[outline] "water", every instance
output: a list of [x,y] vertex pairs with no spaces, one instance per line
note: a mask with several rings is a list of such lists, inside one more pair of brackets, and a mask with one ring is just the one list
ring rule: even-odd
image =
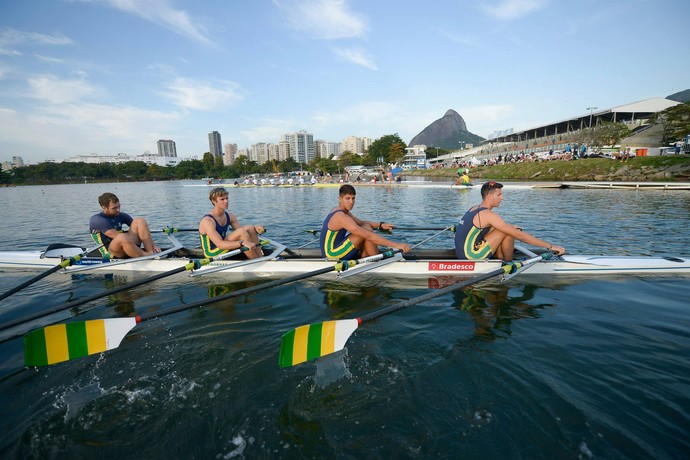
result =
[[[0,455],[4,458],[583,458],[686,458],[690,448],[690,325],[687,302],[690,276],[626,277],[578,279],[517,279],[509,284],[485,283],[463,292],[445,295],[361,326],[349,340],[344,352],[288,369],[277,368],[278,341],[284,332],[301,324],[355,316],[425,293],[423,289],[394,287],[368,278],[359,285],[320,280],[306,280],[136,325],[117,350],[40,369],[24,369],[21,338],[0,342]],[[690,194],[686,192],[591,190],[506,190],[500,215],[544,239],[562,244],[572,253],[663,255],[689,255]],[[184,187],[182,182],[67,185],[0,189],[0,250],[37,249],[58,241],[88,246],[87,217],[98,211],[97,196],[106,190],[119,195],[125,212],[147,217],[153,228],[167,226],[194,227],[210,206],[207,187]],[[296,247],[314,238],[303,230],[320,227],[321,220],[337,200],[337,188],[230,189],[231,207],[242,223],[265,223],[270,237]],[[407,226],[448,226],[478,199],[478,191],[423,188],[378,189],[359,187],[355,214],[374,221],[386,220]],[[258,283],[175,276],[80,307],[82,320],[145,313],[203,299],[222,291]],[[55,274],[1,302],[0,322],[102,291],[124,282],[120,277],[93,273],[72,276]],[[0,293],[27,279],[28,273],[1,273]],[[413,244],[431,235],[431,231],[397,234]],[[449,247],[450,235],[439,235],[424,246]],[[197,245],[194,234],[180,234],[183,243]]]

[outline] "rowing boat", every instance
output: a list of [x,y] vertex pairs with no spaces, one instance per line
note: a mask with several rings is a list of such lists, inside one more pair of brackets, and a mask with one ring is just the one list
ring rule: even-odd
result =
[[[564,255],[539,262],[525,272],[523,276],[538,275],[573,276],[627,274],[690,274],[690,257],[674,256],[614,256],[592,255]],[[493,271],[502,264],[500,260],[457,260],[452,249],[416,249],[392,263],[376,265],[369,273],[389,277],[443,279],[447,277],[469,277]],[[219,276],[231,278],[239,275],[277,278],[315,271],[333,265],[334,261],[321,258],[318,249],[287,249],[274,258],[267,257],[262,261],[248,265],[242,256],[212,262],[200,270],[211,269]],[[85,255],[75,264],[64,269],[68,273],[89,267],[100,272],[138,272],[157,273],[170,271],[185,265],[192,259],[204,258],[199,249],[182,248],[170,254],[167,258],[124,261],[111,260],[106,261],[92,254]],[[7,271],[45,270],[56,265],[63,259],[82,253],[84,249],[76,246],[56,245],[40,251],[0,251],[0,270]],[[528,250],[523,254],[516,254],[516,258],[525,258],[535,255]],[[226,266],[227,270],[219,269]]]

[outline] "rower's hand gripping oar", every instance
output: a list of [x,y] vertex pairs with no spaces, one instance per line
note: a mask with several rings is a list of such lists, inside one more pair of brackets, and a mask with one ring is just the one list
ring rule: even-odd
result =
[[32,331],[24,336],[24,357],[26,366],[41,366],[53,364],[114,349],[118,347],[125,336],[137,323],[238,297],[335,271],[343,270],[361,263],[372,262],[390,257],[400,250],[392,250],[379,254],[352,261],[343,261],[321,269],[239,290],[220,296],[192,303],[179,305],[162,311],[135,317],[94,320],[57,324]]
[[301,326],[286,333],[282,336],[279,354],[279,367],[288,367],[327,355],[343,349],[348,338],[361,324],[398,311],[403,309],[496,276],[512,277],[523,271],[533,264],[550,257],[552,253],[546,253],[539,256],[520,262],[505,263],[502,267],[487,273],[465,281],[459,282],[430,293],[380,309],[355,319],[335,320]]
[[55,266],[44,272],[36,276],[0,295],[0,301],[46,277],[51,274],[56,272],[62,269],[77,263],[85,255],[100,248],[103,244],[85,250],[80,254],[68,257]]
[[[193,259],[181,267],[149,277],[119,286],[115,288],[90,296],[37,312],[36,313],[0,324],[0,331],[1,331],[41,318],[46,317],[59,312],[74,308],[80,305],[127,290],[183,272],[196,270],[211,263],[212,262],[228,258],[249,250],[251,248],[243,247],[238,249],[225,253],[213,258]],[[267,244],[267,241],[262,241],[261,244]]]

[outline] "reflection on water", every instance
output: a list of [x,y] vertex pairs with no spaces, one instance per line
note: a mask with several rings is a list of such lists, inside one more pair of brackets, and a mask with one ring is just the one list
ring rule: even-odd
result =
[[[441,278],[409,280],[368,276],[309,279],[218,302],[212,300],[267,281],[259,278],[231,282],[218,277],[173,276],[83,305],[62,316],[89,319],[156,312],[184,304],[209,301],[205,306],[137,324],[116,350],[46,368],[22,369],[22,338],[0,342],[0,455],[4,458],[162,458],[684,458],[689,450],[690,398],[688,387],[690,335],[687,313],[688,277],[516,278],[505,284],[487,282],[439,297],[361,325],[348,340],[345,350],[326,359],[287,369],[277,367],[278,343],[283,332],[300,325],[358,316],[422,294],[454,280]],[[687,255],[690,196],[687,192],[593,190],[508,190],[499,212],[506,219],[547,240],[560,241],[573,253]],[[120,196],[124,211],[147,217],[154,227],[194,227],[209,208],[208,189],[184,182],[0,188],[0,250],[41,248],[56,242],[87,243],[88,216],[98,211],[97,195],[109,190]],[[337,189],[294,188],[230,189],[230,208],[243,223],[264,223],[271,238],[295,247],[314,239],[303,230],[320,227],[323,216],[337,203]],[[455,223],[468,207],[479,202],[479,192],[412,188],[379,189],[359,187],[355,214],[408,226],[443,227]],[[72,276],[54,275],[1,302],[0,320],[17,317],[131,282],[131,278],[92,273]],[[0,292],[26,279],[27,274],[2,273]],[[424,247],[449,247],[453,236],[449,231],[425,243]],[[431,235],[420,232],[396,232],[393,236],[413,243]],[[198,246],[198,236],[178,234],[184,244]],[[35,221],[36,210],[45,217],[40,226]]]

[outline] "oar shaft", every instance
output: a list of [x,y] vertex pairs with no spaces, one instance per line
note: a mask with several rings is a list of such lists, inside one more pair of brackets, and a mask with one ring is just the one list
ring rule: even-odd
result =
[[0,331],[37,319],[76,307],[83,304],[127,290],[135,288],[148,283],[186,271],[196,269],[202,266],[207,265],[211,262],[224,259],[238,254],[247,250],[249,248],[243,247],[243,248],[232,251],[213,258],[195,259],[178,268],[129,283],[111,289],[88,297],[70,302],[20,318],[4,323],[0,325]]
[[175,269],[123,285],[111,289],[85,298],[73,301],[28,315],[24,317],[7,322],[0,325],[0,331],[37,319],[49,316],[56,313],[68,310],[92,301],[143,285],[187,270],[187,265]]
[[256,286],[246,288],[217,297],[187,304],[183,304],[158,312],[140,316],[140,321],[143,321],[176,313],[203,306],[246,295],[317,276],[338,270],[339,271],[362,263],[371,262],[392,257],[400,251],[396,249],[375,255],[352,261],[343,261],[327,267],[313,271],[267,282]]
[[[383,308],[357,318],[360,324],[369,321],[434,298],[491,278],[500,275],[507,275],[511,272],[508,266],[503,266],[492,271],[455,284],[440,289],[388,307]],[[518,274],[534,264],[549,257],[549,252],[532,258],[520,263],[520,267],[513,276]]]
[[191,309],[219,302],[265,290],[278,286],[287,284],[330,272],[335,271],[335,266],[329,266],[321,269],[287,278],[275,280],[255,286],[246,288],[220,296],[196,302],[180,305],[166,309],[162,311],[141,316],[139,321],[144,321],[159,317],[165,316]]
[[505,273],[504,268],[500,268],[493,271],[446,287],[396,304],[383,308],[357,318],[360,324],[396,312],[400,310],[451,292]]
[[15,287],[0,295],[0,301],[10,296],[34,283],[63,268],[62,265],[56,265],[50,269],[38,275]]

